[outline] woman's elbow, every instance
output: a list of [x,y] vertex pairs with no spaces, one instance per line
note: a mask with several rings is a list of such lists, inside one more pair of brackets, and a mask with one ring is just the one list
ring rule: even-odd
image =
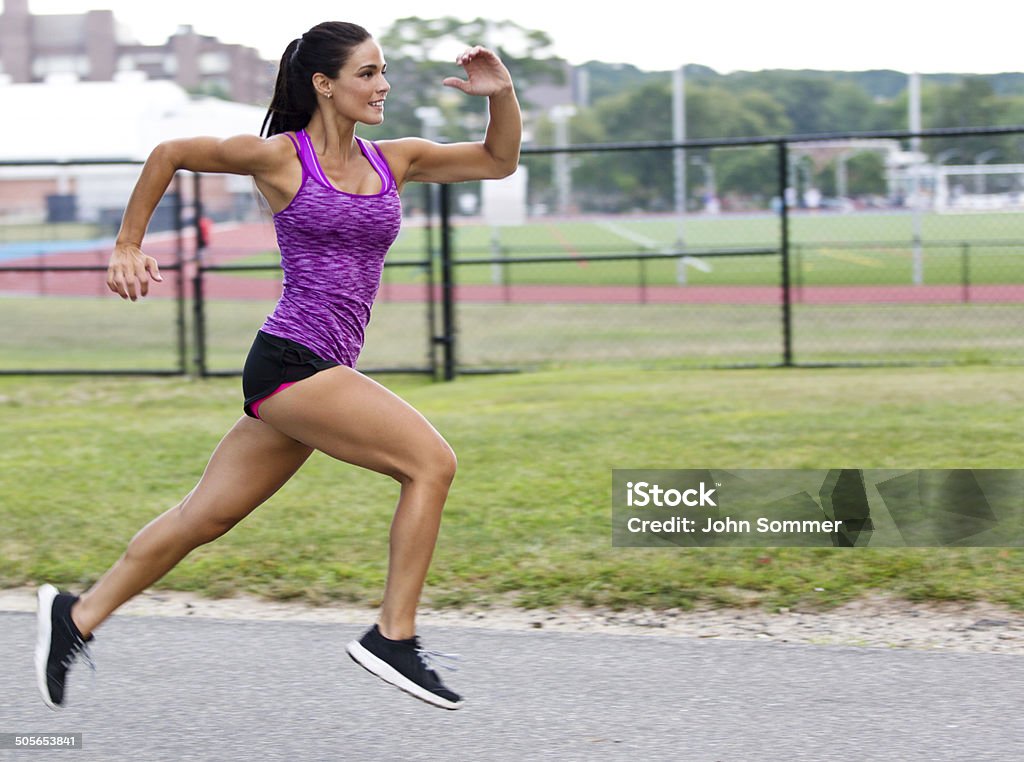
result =
[[518,152],[514,157],[502,158],[497,159],[494,164],[493,174],[491,179],[502,179],[508,177],[514,173],[518,167],[519,163],[519,156]]
[[173,140],[167,140],[158,144],[151,152],[149,158],[150,162],[169,165],[176,170],[181,168],[181,152],[178,148],[177,141]]

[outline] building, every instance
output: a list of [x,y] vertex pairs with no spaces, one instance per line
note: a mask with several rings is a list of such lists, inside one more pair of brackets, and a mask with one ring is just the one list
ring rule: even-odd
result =
[[239,45],[221,43],[217,38],[197,34],[191,26],[183,26],[162,45],[140,45],[109,10],[95,10],[73,15],[32,15],[28,9],[28,0],[4,0],[3,12],[0,16],[0,77],[12,83],[44,82],[50,74],[72,74],[84,81],[111,81],[119,71],[140,71],[153,80],[171,80],[190,92],[215,95],[244,103],[268,104],[273,88],[276,64],[263,60],[255,49]]
[[[140,171],[140,164],[157,144],[168,139],[204,135],[219,137],[258,133],[266,111],[263,107],[208,97],[192,96],[174,82],[149,80],[137,72],[121,72],[110,82],[84,82],[71,75],[50,75],[44,83],[0,84],[0,98],[6,115],[31,115],[30,125],[11,117],[0,121],[0,224],[69,221],[116,225]],[[208,215],[216,219],[237,219],[254,213],[255,193],[251,178],[228,175],[212,175],[204,179],[203,192]]]

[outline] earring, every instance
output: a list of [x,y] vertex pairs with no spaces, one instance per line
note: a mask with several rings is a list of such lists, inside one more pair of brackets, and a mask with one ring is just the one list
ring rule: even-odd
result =
[[328,92],[327,91],[326,96],[330,100],[333,96],[332,92]]

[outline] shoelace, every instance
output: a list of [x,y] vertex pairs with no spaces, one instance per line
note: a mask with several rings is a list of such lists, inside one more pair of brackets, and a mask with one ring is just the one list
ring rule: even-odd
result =
[[67,655],[63,658],[61,663],[65,670],[69,669],[80,655],[83,660],[90,668],[90,687],[94,686],[95,675],[96,671],[96,665],[87,642],[81,639],[72,632],[72,645]]
[[459,670],[458,666],[446,662],[461,661],[461,656],[457,654],[448,654],[437,651],[417,648],[416,651],[424,667],[429,670],[438,667],[454,672]]
[[85,662],[94,673],[96,670],[96,665],[88,645],[85,641],[76,640],[76,641],[68,655],[63,662],[64,666],[69,668],[80,654]]

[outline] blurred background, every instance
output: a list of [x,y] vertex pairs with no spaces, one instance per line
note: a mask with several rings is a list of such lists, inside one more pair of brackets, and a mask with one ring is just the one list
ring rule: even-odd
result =
[[[465,16],[383,15],[374,9],[365,23],[385,48],[392,86],[384,125],[360,130],[371,140],[416,134],[445,142],[480,138],[487,104],[440,87],[460,46],[477,41],[498,48],[515,77],[525,113],[526,139],[521,170],[507,181],[406,189],[404,230],[391,255],[361,367],[368,370],[421,372],[439,377],[577,362],[641,362],[689,367],[919,363],[1020,363],[1024,356],[1024,73],[994,70],[1007,52],[998,23],[957,29],[920,14],[881,17],[871,2],[793,36],[795,21],[814,21],[814,5],[794,2],[769,17],[747,8],[744,23],[725,27],[717,10],[698,19],[640,5],[628,21],[549,13],[550,29],[528,23],[546,18],[528,2],[509,21],[475,18],[471,4],[452,6]],[[239,4],[183,4],[157,10],[130,3],[4,1],[0,30],[0,316],[17,328],[0,338],[0,372],[237,373],[248,337],[281,292],[273,228],[249,178],[181,175],[157,211],[146,243],[169,277],[128,327],[103,282],[106,257],[141,161],[159,141],[177,136],[257,133],[272,89],[278,49],[329,11],[323,3],[298,3],[294,14],[255,13]],[[829,53],[842,69],[810,68],[815,60],[827,63]],[[97,329],[84,337],[73,329],[84,322]]]

